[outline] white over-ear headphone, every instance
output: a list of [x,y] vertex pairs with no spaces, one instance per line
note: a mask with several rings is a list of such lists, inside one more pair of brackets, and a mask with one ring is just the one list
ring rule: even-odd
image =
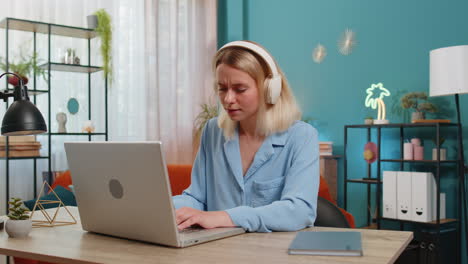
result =
[[266,102],[270,104],[275,104],[279,98],[281,93],[282,85],[282,79],[279,73],[274,60],[270,54],[263,48],[257,45],[250,42],[244,41],[233,41],[222,46],[219,50],[229,47],[233,47],[233,46],[245,48],[254,52],[264,59],[270,69],[272,76],[265,79],[265,88],[267,89],[266,94]]

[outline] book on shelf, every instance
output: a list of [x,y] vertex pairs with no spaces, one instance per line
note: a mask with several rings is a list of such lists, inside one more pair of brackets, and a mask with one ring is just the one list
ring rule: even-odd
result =
[[333,150],[333,145],[332,147],[333,142],[328,141],[328,142],[321,141],[323,142],[319,142],[319,151],[321,156],[325,156],[334,155],[332,154]]
[[[9,157],[35,157],[40,156],[40,152],[39,149],[35,149],[37,150],[10,150],[9,153]],[[4,150],[0,150],[0,157],[6,157],[6,151]]]
[[[41,144],[40,142],[32,142],[30,143],[15,143],[9,144],[9,147],[10,151],[13,150],[31,150],[40,149],[42,145]],[[6,145],[0,145],[0,150],[6,150]]]
[[[14,142],[36,142],[36,136],[32,135],[27,135],[29,136],[9,136],[9,142],[10,144]],[[4,136],[0,136],[0,143],[6,143],[6,137]]]
[[[9,157],[31,157],[40,156],[39,151],[41,148],[41,143],[37,141],[35,136],[10,136],[8,143],[9,153]],[[0,157],[6,157],[6,137],[2,136],[0,138]]]
[[296,234],[296,236],[289,246],[288,253],[292,255],[315,255],[338,256],[363,256],[362,248],[361,233],[352,231],[348,232],[316,231],[301,231]]
[[332,146],[324,146],[320,145],[319,148],[321,150],[331,150],[332,148]]

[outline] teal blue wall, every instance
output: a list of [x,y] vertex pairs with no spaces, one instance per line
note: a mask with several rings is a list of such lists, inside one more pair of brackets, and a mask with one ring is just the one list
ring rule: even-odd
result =
[[[274,0],[220,0],[218,16],[218,44],[221,45],[231,40],[245,39],[259,42],[272,53],[285,73],[303,110],[304,117],[314,118],[313,124],[319,131],[321,140],[334,142],[335,154],[342,155],[344,137],[343,126],[347,124],[360,124],[369,112],[376,117],[376,112],[364,108],[365,90],[373,83],[382,82],[387,89],[396,94],[406,91],[429,91],[429,51],[436,48],[455,45],[468,44],[468,1],[462,0],[441,1],[437,0],[394,0],[390,1],[376,0],[294,0],[290,1]],[[351,132],[351,153],[349,173],[354,178],[361,178],[365,176],[365,168],[362,158],[362,149],[365,142],[365,130]],[[352,183],[349,187],[348,208],[355,217],[358,226],[366,226],[366,187]],[[353,53],[347,56],[341,55],[337,49],[337,41],[346,27],[351,29],[357,33],[357,45]],[[383,153],[392,157],[398,157],[396,131],[386,131],[382,134],[385,141],[382,147]],[[312,50],[319,42],[327,48],[328,54],[322,64],[316,64],[312,59]],[[391,112],[392,107],[398,100],[398,95],[385,99],[388,109],[388,117],[392,123],[403,122],[404,118]],[[437,98],[444,107],[451,119],[455,121],[453,97]],[[442,190],[447,192],[456,187],[453,174],[448,170]],[[468,125],[468,95],[461,95],[463,123]],[[414,131],[414,135],[426,139],[426,157],[429,157],[431,133]],[[343,167],[340,163],[340,185],[339,204],[343,206]],[[449,195],[448,208],[454,213],[454,195]],[[386,164],[382,169],[398,169]],[[464,126],[465,138],[468,139],[468,128]],[[455,147],[450,147],[448,151],[455,155]],[[448,115],[438,115],[444,119]]]

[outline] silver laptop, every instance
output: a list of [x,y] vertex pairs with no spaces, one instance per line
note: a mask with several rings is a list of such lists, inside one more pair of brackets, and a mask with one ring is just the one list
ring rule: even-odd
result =
[[125,238],[177,247],[184,247],[217,239],[244,233],[244,228],[224,228],[202,229],[191,232],[178,231],[175,216],[169,180],[161,142],[70,142],[64,144],[75,191],[76,198],[83,230]]

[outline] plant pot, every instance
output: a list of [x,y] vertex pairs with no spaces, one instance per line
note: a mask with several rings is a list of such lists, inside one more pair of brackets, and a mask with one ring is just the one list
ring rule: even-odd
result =
[[[443,161],[447,159],[447,149],[443,148],[440,148],[440,160]],[[432,160],[437,160],[437,148],[433,148],[432,151]]]
[[365,119],[364,122],[366,125],[372,125],[373,123],[373,119]]
[[6,222],[5,226],[5,230],[9,236],[10,237],[16,238],[27,237],[30,232],[32,228],[32,221],[31,219],[21,220],[14,220],[8,219]]
[[[11,75],[9,76],[8,77],[8,83],[14,86],[15,87],[19,85],[19,78],[15,76]],[[23,79],[23,83],[25,86],[28,82],[28,78],[23,76],[21,76],[22,81]]]
[[413,112],[411,116],[411,121],[414,122],[416,120],[420,120],[425,119],[425,113],[423,112]]
[[87,18],[87,24],[89,29],[94,29],[96,28],[98,24],[98,20],[96,15],[88,15]]

